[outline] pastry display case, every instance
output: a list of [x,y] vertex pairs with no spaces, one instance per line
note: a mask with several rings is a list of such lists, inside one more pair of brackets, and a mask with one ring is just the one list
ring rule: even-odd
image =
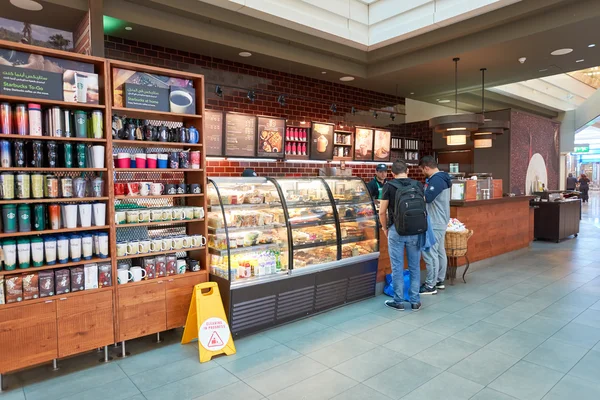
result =
[[341,255],[342,259],[379,252],[379,232],[375,206],[363,180],[357,177],[326,177],[325,181],[333,196],[337,211],[339,221],[341,244]]
[[288,273],[288,232],[283,208],[279,193],[274,183],[266,178],[212,178],[208,187],[208,195],[210,207],[208,214],[208,230],[207,245],[209,249],[210,260],[209,265],[211,274],[228,280],[234,285],[246,282],[263,280],[278,275]]

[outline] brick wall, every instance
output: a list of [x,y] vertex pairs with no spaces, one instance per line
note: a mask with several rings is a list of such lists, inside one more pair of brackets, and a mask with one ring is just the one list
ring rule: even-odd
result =
[[[300,121],[333,122],[345,121],[346,126],[355,118],[350,114],[352,105],[360,110],[385,109],[404,103],[404,98],[358,88],[341,84],[248,65],[231,61],[212,58],[208,56],[105,35],[105,54],[107,58],[122,60],[203,74],[206,79],[206,108],[210,109],[258,115],[266,115],[285,118],[296,123]],[[260,176],[315,176],[325,165],[320,163],[258,162],[243,162],[232,160],[208,160],[207,165],[208,176],[239,176],[245,168],[253,168]],[[431,134],[426,121],[414,123],[382,125],[378,126],[391,130],[393,136],[408,137],[422,140],[422,154],[431,154]],[[353,170],[353,175],[370,180],[374,174],[374,163],[359,165],[346,165]],[[229,88],[230,86],[256,89],[256,100],[252,104],[246,97],[248,91]],[[280,93],[288,94],[285,108],[279,105],[277,98]],[[215,84],[223,85],[223,97],[218,97],[214,94]],[[332,103],[337,103],[337,113],[333,114],[329,108]],[[417,178],[421,175],[413,168],[413,176]],[[382,114],[382,119],[389,117]],[[356,123],[362,127],[366,124]]]
[[89,10],[82,19],[77,27],[73,33],[74,43],[74,51],[77,53],[89,55],[91,54],[91,42],[90,19],[90,15]]

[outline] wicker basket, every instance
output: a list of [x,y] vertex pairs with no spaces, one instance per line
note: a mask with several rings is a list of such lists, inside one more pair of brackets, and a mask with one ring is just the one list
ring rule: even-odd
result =
[[469,239],[473,234],[473,230],[467,230],[460,232],[455,232],[447,231],[445,237],[445,246],[446,252],[448,257],[459,257],[464,256],[467,252],[467,243]]

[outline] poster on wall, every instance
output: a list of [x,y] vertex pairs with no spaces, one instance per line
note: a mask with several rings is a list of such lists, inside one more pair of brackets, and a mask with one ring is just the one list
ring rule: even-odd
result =
[[373,161],[373,139],[374,133],[373,129],[367,128],[358,128],[357,126],[355,135],[354,158],[356,160]]
[[170,86],[169,103],[170,111],[174,113],[185,114],[196,114],[196,97],[194,88],[186,87]]
[[155,87],[150,87],[128,83],[124,83],[124,93],[125,107],[129,108],[169,112],[169,90],[167,89]]
[[233,113],[225,113],[225,156],[240,157],[255,157],[256,153],[256,117],[252,115]]
[[45,26],[4,18],[0,18],[0,40],[4,40],[19,43],[29,44],[52,49],[67,51],[74,51],[74,47],[75,43],[72,32],[52,28]]
[[204,134],[206,150],[206,156],[223,156],[223,114],[221,111],[209,110],[205,110],[204,115]]
[[313,122],[312,125],[310,151],[310,159],[315,160],[333,160],[334,136],[334,124]]
[[91,64],[7,49],[0,47],[0,94],[28,97],[91,104],[99,104],[98,75],[94,73],[94,66]]
[[387,130],[375,130],[374,137],[374,161],[386,162],[390,161],[391,153],[391,131]]
[[259,116],[257,119],[258,130],[257,151],[257,157],[274,158],[283,158],[285,145],[284,141],[285,129],[285,119]]

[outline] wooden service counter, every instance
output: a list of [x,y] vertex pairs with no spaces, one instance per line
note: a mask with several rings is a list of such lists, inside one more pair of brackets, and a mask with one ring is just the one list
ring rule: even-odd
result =
[[[474,232],[468,243],[468,255],[470,262],[478,261],[528,247],[533,240],[534,218],[534,213],[529,204],[533,196],[518,196],[491,199],[487,200],[459,201],[451,201],[451,207],[450,211],[451,217],[459,219],[466,227]],[[386,274],[391,273],[391,269],[386,236],[380,230],[380,257],[378,267],[377,282],[384,282]],[[460,258],[457,265],[463,265],[466,261]],[[425,270],[425,264],[421,258],[421,270]]]

